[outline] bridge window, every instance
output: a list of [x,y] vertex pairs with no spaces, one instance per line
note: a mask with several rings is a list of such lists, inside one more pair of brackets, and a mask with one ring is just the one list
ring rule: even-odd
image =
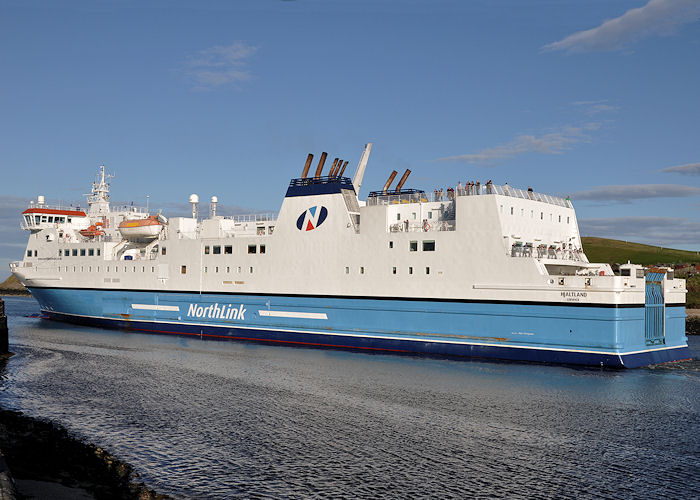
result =
[[39,224],[41,221],[41,216],[37,215],[35,217],[35,224]]
[[67,217],[67,222],[70,223],[71,223],[72,219],[71,217]]
[[48,222],[51,223],[53,223],[53,216],[49,216],[48,218]]
[[47,215],[46,217],[45,215],[41,217],[41,222],[47,222]]
[[410,241],[409,244],[409,251],[414,252],[418,250],[418,242],[416,241]]
[[424,240],[422,243],[423,251],[435,251],[435,241],[433,240]]
[[230,245],[228,245],[224,247],[224,253],[227,254],[232,254],[232,246]]
[[221,246],[217,245],[213,246],[213,254],[221,254]]

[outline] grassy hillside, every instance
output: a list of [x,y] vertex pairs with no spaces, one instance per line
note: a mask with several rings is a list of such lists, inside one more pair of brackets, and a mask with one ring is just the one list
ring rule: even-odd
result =
[[9,294],[27,294],[29,293],[23,285],[19,281],[14,275],[10,275],[4,282],[0,284],[0,293]]
[[669,265],[679,263],[693,263],[700,264],[700,253],[696,252],[671,249],[616,240],[593,237],[582,237],[583,246],[586,255],[591,262],[617,263],[622,264],[628,261],[645,266],[659,264]]

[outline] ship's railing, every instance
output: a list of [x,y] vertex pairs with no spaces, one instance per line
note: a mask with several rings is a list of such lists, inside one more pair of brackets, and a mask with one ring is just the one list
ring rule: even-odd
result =
[[277,221],[277,214],[272,212],[270,213],[265,213],[247,214],[227,216],[222,218],[232,220],[237,223],[254,222],[260,222]]
[[566,248],[553,245],[540,244],[536,246],[529,242],[514,242],[511,247],[508,255],[512,257],[531,257],[549,259],[569,260],[576,261],[584,261],[583,257],[584,253],[582,248]]
[[[563,198],[535,192],[530,190],[525,190],[505,185],[484,184],[480,185],[474,185],[467,187],[458,188],[454,191],[454,195],[459,196],[484,195],[489,194],[496,194],[518,198],[542,202],[568,208],[573,208],[569,198]],[[445,193],[442,199],[449,199],[449,193]]]
[[400,204],[411,203],[426,202],[430,201],[429,197],[423,190],[404,190],[399,193],[395,193],[371,192],[367,200],[367,206]]
[[62,201],[57,204],[39,204],[32,200],[27,206],[28,209],[47,209],[51,210],[74,211],[82,211],[87,213],[87,207],[82,207],[76,203],[64,204]]
[[367,206],[427,202],[451,202],[458,196],[468,196],[494,194],[532,200],[568,208],[573,208],[570,199],[553,196],[528,190],[524,190],[506,185],[483,184],[466,187],[449,188],[441,191],[437,190],[431,193],[418,190],[403,190],[399,193],[372,192],[367,199]]
[[389,230],[393,233],[400,232],[423,232],[446,231],[455,231],[456,225],[454,220],[445,220],[441,221],[436,221],[432,223],[425,222],[421,223],[416,223],[398,222],[389,226]]

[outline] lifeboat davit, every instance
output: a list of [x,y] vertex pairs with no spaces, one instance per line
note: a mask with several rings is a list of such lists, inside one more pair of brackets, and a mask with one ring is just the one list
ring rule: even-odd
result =
[[149,216],[147,219],[125,220],[119,224],[118,229],[124,239],[131,241],[144,240],[150,240],[158,237],[163,227],[163,225],[157,216]]

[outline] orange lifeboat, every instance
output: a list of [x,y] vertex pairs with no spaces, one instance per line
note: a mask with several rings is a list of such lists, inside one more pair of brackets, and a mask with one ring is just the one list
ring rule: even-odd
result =
[[102,223],[98,222],[97,224],[94,224],[85,229],[79,231],[80,234],[85,237],[92,238],[106,234],[102,229]]
[[157,238],[162,229],[163,225],[157,216],[150,216],[144,219],[140,219],[124,220],[119,224],[118,229],[124,239],[131,241],[146,240]]

